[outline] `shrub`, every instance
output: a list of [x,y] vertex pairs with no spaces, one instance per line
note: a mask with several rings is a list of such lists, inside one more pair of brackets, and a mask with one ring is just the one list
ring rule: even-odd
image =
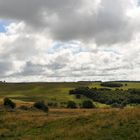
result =
[[83,101],[82,106],[82,108],[95,108],[95,105],[91,102],[93,101],[88,100],[84,100],[86,101]]
[[111,89],[107,88],[99,88],[99,90],[104,91],[111,91]]
[[129,104],[127,100],[125,100],[121,102],[121,107],[125,107],[128,103]]
[[67,106],[67,108],[77,108],[76,103],[73,101],[68,101]]
[[81,97],[82,96],[78,94],[74,97],[76,97],[76,99],[80,99]]
[[122,87],[124,85],[120,83],[110,82],[104,82],[100,84],[101,86],[108,87]]
[[4,106],[8,107],[13,109],[14,107],[15,109],[16,105],[13,101],[6,97],[5,99],[4,97]]
[[121,104],[115,103],[114,103],[110,106],[113,108],[121,108]]
[[45,111],[43,112],[48,112],[49,110],[48,106],[46,105],[44,101],[37,101],[39,102],[35,102],[33,106],[38,109]]

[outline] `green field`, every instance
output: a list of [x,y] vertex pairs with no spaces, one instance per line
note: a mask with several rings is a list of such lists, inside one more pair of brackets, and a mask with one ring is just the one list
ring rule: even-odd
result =
[[[100,82],[80,82],[74,83],[2,83],[0,85],[0,140],[140,140],[140,108],[138,104],[134,105],[128,105],[124,108],[110,108],[112,106],[93,101],[96,106],[96,109],[83,109],[79,108],[75,109],[67,109],[66,106],[67,102],[71,100],[78,104],[82,103],[83,101],[89,99],[83,95],[79,100],[73,95],[69,95],[69,90],[74,89],[79,87],[102,88],[100,85]],[[33,103],[40,100],[44,100],[49,103],[50,102],[54,102],[58,103],[58,107],[49,107],[49,113],[46,113],[37,109],[31,107]],[[17,107],[12,111],[5,109],[2,104],[5,97],[9,97],[9,98],[16,103]],[[140,89],[140,82],[123,82],[123,87],[120,87],[124,91],[130,89]],[[22,105],[29,106],[28,110],[23,110],[18,107]],[[111,92],[115,92],[116,88],[111,88]],[[121,92],[122,90],[117,90],[117,92]]]
[[[71,100],[75,101],[76,103],[80,103],[82,99],[76,99],[75,96],[71,95],[69,95],[69,90],[72,89],[79,87],[83,87],[84,86],[101,88],[100,83],[101,82],[75,82],[77,83],[71,82],[73,83],[16,83],[10,83],[0,84],[0,99],[7,97],[14,99],[18,101],[26,101],[33,102],[39,100],[51,101],[61,103]],[[124,82],[123,84],[124,86],[120,88],[126,90],[130,88],[140,89],[140,82],[127,82],[129,83]],[[127,84],[127,86],[124,85]],[[82,98],[85,99],[85,97]]]
[[3,97],[8,97],[15,100],[20,101],[33,102],[39,100],[52,101],[60,103],[62,102],[66,102],[70,100],[77,101],[75,102],[80,102],[81,100],[82,99],[78,100],[73,96],[71,96],[68,94],[70,89],[72,89],[79,86],[88,86],[88,83],[84,84],[76,83],[20,83],[16,84],[10,83],[12,84],[5,83],[7,84],[1,84],[0,87],[0,99],[5,98]]

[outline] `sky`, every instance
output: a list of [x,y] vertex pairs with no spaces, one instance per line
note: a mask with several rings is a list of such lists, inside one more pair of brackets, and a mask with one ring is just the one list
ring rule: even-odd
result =
[[0,0],[0,80],[5,80],[11,82],[24,82],[47,81],[51,82],[60,81],[96,81],[100,80],[104,81],[115,80],[140,80],[140,8],[138,0],[63,0]]

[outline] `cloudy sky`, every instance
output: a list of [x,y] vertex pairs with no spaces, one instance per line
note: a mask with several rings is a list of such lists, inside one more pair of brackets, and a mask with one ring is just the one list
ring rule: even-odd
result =
[[19,82],[24,81],[66,81],[99,80],[140,80],[140,2],[137,0],[0,0],[0,80]]

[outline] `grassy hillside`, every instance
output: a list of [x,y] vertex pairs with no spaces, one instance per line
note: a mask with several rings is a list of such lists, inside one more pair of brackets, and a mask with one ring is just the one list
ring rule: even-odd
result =
[[[90,110],[82,109],[64,109],[63,107],[67,101],[72,100],[78,104],[88,98],[83,96],[79,99],[76,98],[75,95],[70,95],[68,90],[74,89],[78,87],[84,87],[97,88],[101,88],[100,82],[93,82],[95,83],[87,82],[79,82],[75,83],[16,83],[0,83],[0,102],[2,103],[4,97],[11,97],[12,101],[16,102],[17,108],[12,112],[6,111],[0,104],[0,140],[140,140],[140,109],[138,105],[132,108],[132,106],[123,109],[119,109],[111,108],[107,105],[96,102],[94,103],[98,109],[88,109]],[[44,100],[48,102],[54,102],[58,103],[63,106],[57,108],[50,108],[49,114],[47,114],[34,108],[30,108],[34,101]],[[120,89],[126,90],[131,88],[140,89],[140,83],[134,83],[129,82],[127,83],[123,83],[123,87],[120,87]],[[29,107],[26,111],[17,107],[24,105]],[[115,92],[115,88],[111,88],[111,92]],[[109,108],[107,109],[101,109],[103,108]]]
[[[73,88],[85,86],[101,88],[100,83],[101,82],[92,82],[94,83],[88,82],[78,82],[76,83],[16,83],[10,83],[0,84],[0,99],[2,99],[4,97],[11,97],[9,98],[15,99],[19,101],[28,101],[33,102],[31,101],[41,100],[52,101],[61,103],[62,102],[66,102],[70,100],[72,100],[78,103],[82,102],[81,101],[81,98],[80,100],[75,98],[76,97],[68,94],[68,93],[70,89],[75,89]],[[126,83],[123,83],[124,86],[120,88],[122,89],[124,89],[135,88],[140,89],[140,83],[130,82]],[[127,86],[124,85],[127,84]],[[84,97],[83,97],[84,99],[86,98]]]
[[88,84],[84,84],[68,83],[22,83],[18,84],[1,84],[0,87],[0,98],[2,98],[6,96],[15,99],[26,101],[33,101],[41,99],[47,100],[52,101],[50,100],[57,101],[61,101],[74,100],[74,97],[70,96],[69,97],[68,91],[73,88],[79,86],[87,85]]
[[140,140],[140,109],[136,108],[134,109],[104,109],[86,110],[78,109],[74,110],[60,109],[51,109],[49,115],[39,111],[26,111],[6,112],[0,113],[0,139],[3,140]]

